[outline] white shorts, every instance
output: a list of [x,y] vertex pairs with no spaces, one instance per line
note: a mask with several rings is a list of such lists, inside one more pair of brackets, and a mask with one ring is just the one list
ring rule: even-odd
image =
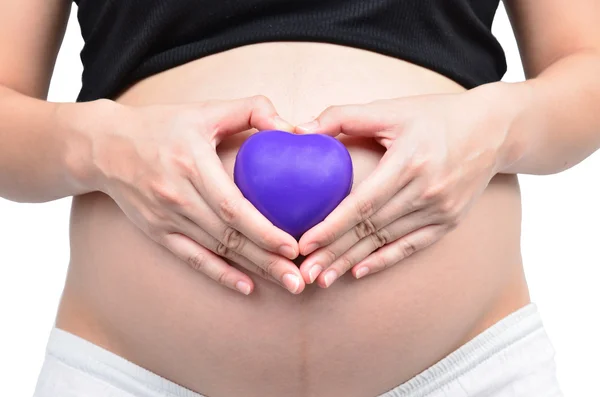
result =
[[[543,327],[536,305],[530,304],[503,319],[439,362],[407,382],[378,397],[562,397],[555,372],[554,350]],[[77,336],[55,328],[52,332],[48,344],[46,358],[40,374],[34,397],[203,397],[138,366]]]

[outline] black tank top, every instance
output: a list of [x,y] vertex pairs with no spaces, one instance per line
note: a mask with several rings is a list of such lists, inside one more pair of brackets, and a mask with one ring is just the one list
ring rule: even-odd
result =
[[272,41],[302,41],[325,42],[360,48],[402,59],[435,71],[450,78],[467,88],[501,79],[507,69],[503,50],[491,32],[491,25],[500,0],[75,0],[79,7],[78,18],[85,43],[81,56],[83,65],[82,88],[77,101],[111,98],[138,80],[204,56],[248,44]]

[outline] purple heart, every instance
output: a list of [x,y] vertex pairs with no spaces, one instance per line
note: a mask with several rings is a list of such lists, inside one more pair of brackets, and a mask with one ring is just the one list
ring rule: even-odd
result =
[[353,171],[351,157],[346,147],[335,138],[321,134],[298,135],[283,131],[270,130],[256,133],[247,139],[241,147],[237,155],[234,168],[234,181],[246,198],[268,219],[276,226],[298,239],[308,230],[323,220],[351,191],[353,180]]

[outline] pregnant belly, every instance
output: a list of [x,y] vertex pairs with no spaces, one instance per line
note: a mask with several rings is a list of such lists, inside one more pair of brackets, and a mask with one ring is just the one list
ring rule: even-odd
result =
[[[518,184],[515,176],[496,176],[461,225],[436,244],[383,272],[356,281],[348,274],[327,289],[311,286],[297,296],[250,274],[257,285],[253,294],[247,297],[220,286],[181,263],[137,229],[109,197],[98,192],[74,198],[71,225],[71,262],[56,325],[87,339],[177,383],[208,396],[365,396],[383,393],[428,367],[493,323],[528,302],[519,249],[520,205]],[[305,122],[329,105],[436,92],[461,91],[460,87],[433,72],[403,62],[364,51],[324,44],[290,43],[271,43],[249,46],[208,57],[152,77],[133,86],[117,100],[134,105],[199,101],[212,98],[225,99],[260,94],[269,95],[282,116],[294,123]],[[355,172],[354,186],[360,184],[376,166],[384,151],[370,140],[340,137],[351,155]],[[217,150],[231,177],[238,147],[253,132],[244,132],[222,143]]]

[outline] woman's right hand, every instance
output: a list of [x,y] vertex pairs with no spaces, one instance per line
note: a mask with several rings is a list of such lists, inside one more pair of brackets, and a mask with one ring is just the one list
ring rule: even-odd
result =
[[241,193],[225,170],[216,152],[216,147],[225,137],[251,129],[293,129],[280,118],[271,102],[262,95],[238,100],[209,102],[177,105],[129,106],[116,104],[109,130],[98,133],[97,128],[90,128],[90,133],[86,135],[86,144],[95,187],[113,198],[129,219],[153,240],[165,247],[190,266],[223,285],[246,294],[253,290],[253,283],[250,277],[227,263],[222,256],[263,277],[282,285],[296,295],[304,289],[305,284],[297,266],[290,260],[297,257],[299,249],[295,239],[269,222]]

